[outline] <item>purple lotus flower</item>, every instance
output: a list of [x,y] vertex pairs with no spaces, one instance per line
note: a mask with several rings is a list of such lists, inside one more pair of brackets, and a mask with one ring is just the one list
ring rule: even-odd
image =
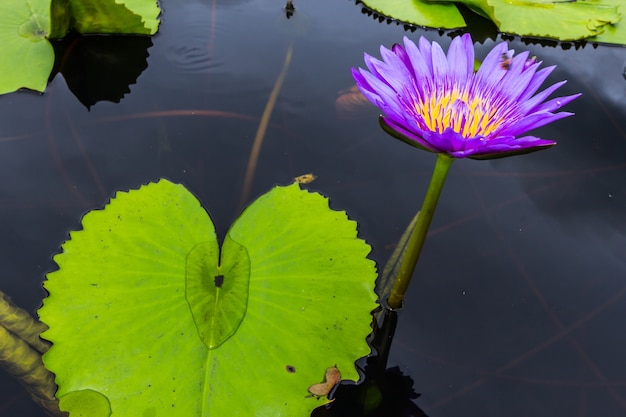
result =
[[381,125],[390,134],[415,146],[437,153],[444,153],[457,158],[489,159],[538,150],[553,146],[556,142],[526,135],[527,131],[571,115],[567,112],[554,112],[580,95],[579,94],[543,101],[566,81],[559,82],[535,95],[538,89],[555,67],[549,67],[538,70],[540,64],[525,51],[515,56],[505,42],[496,45],[485,58],[478,71],[474,72],[474,51],[471,36],[467,34],[452,40],[447,56],[436,42],[431,43],[421,36],[418,46],[405,36],[403,45],[395,44],[391,50],[381,47],[382,61],[365,54],[365,62],[369,71],[362,69],[352,69],[353,76],[360,91],[374,104],[382,110]]

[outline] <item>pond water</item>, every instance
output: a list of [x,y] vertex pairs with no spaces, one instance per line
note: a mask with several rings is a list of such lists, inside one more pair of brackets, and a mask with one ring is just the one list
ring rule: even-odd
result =
[[[185,184],[210,212],[221,236],[239,213],[247,161],[261,116],[290,48],[292,56],[263,144],[247,201],[296,176],[313,171],[319,178],[308,187],[330,196],[333,208],[344,210],[360,224],[360,235],[374,247],[371,256],[382,268],[405,227],[420,206],[436,158],[388,137],[378,126],[376,109],[344,94],[354,85],[349,68],[363,65],[363,51],[377,56],[379,46],[422,35],[447,47],[451,37],[432,30],[405,31],[403,26],[379,21],[361,12],[361,6],[346,0],[295,1],[296,14],[287,20],[280,0],[186,0],[175,4],[165,1],[161,31],[149,41],[79,40],[56,47],[68,57],[57,63],[62,73],[54,78],[44,95],[21,92],[0,97],[0,257],[3,267],[0,289],[33,314],[42,302],[42,277],[55,268],[51,258],[86,211],[103,206],[116,190],[133,188],[162,177]],[[626,81],[623,77],[626,48],[587,45],[581,48],[546,47],[510,41],[516,51],[528,49],[547,65],[559,65],[545,85],[567,78],[560,95],[582,92],[583,96],[565,108],[577,115],[536,131],[537,136],[557,140],[559,145],[549,151],[492,161],[460,160],[453,165],[399,321],[388,364],[413,379],[415,402],[429,417],[626,416],[626,323]],[[44,416],[17,382],[0,372],[0,416]],[[127,73],[136,79],[120,102],[96,101],[100,89],[110,95]],[[125,71],[111,71],[111,86],[97,70],[117,61]],[[479,59],[495,44],[493,38],[476,45]],[[96,66],[80,59],[89,56],[98,58]]]

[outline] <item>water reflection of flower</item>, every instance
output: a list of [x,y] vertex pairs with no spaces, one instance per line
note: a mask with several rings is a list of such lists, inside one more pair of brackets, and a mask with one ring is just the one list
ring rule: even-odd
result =
[[487,56],[478,70],[474,73],[474,51],[471,37],[467,34],[452,40],[447,56],[436,42],[431,43],[423,37],[419,39],[419,47],[405,36],[403,45],[395,44],[391,50],[381,47],[382,61],[365,54],[365,62],[369,71],[360,68],[351,70],[361,92],[384,113],[379,120],[384,129],[393,136],[418,147],[437,153],[444,153],[456,158],[488,159],[533,151],[553,146],[555,142],[524,134],[530,130],[571,115],[567,112],[555,112],[561,107],[576,98],[580,94],[544,100],[566,81],[561,81],[536,94],[538,89],[555,67],[539,68],[540,64],[525,51],[515,56],[505,42],[496,45]]

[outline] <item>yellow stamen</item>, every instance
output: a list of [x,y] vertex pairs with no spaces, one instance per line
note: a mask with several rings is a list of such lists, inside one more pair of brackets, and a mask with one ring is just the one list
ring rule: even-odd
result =
[[415,103],[415,109],[422,118],[425,130],[441,133],[447,128],[451,128],[466,138],[481,136],[487,137],[500,127],[505,118],[493,102],[479,94],[471,94],[465,89],[454,88],[436,91],[428,97]]

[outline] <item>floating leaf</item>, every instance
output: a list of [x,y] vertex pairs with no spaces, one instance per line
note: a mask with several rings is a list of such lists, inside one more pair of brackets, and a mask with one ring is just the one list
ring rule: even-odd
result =
[[51,69],[54,63],[54,55],[52,47],[46,38],[50,31],[50,21],[49,16],[50,0],[1,0],[0,8],[0,94],[16,91],[21,88],[26,88],[41,92],[45,89]]
[[144,27],[148,29],[150,34],[154,34],[157,32],[160,21],[158,18],[161,12],[159,5],[157,0],[116,0],[116,2],[121,2],[130,10],[141,17]]
[[85,34],[99,33],[136,34],[150,35],[156,33],[159,23],[158,17],[160,10],[155,0],[127,0],[123,3],[118,3],[114,0],[1,0],[0,4],[0,78],[0,94],[12,92],[25,87],[42,93],[45,89],[55,60],[53,48],[46,38],[59,38],[65,36],[71,22],[78,32]]
[[59,402],[59,407],[64,410],[72,410],[71,417],[109,417],[111,413],[110,405],[108,400],[104,395],[92,390],[86,389],[84,390],[74,391],[67,394],[62,397]]
[[[603,27],[604,30],[596,36],[589,39],[590,41],[595,42],[611,44],[617,44],[626,45],[626,17],[622,14],[622,20],[616,24],[608,24]],[[626,13],[626,6],[622,6],[622,12]]]
[[594,0],[589,1],[535,0],[439,0],[441,1],[453,1],[464,4],[494,21],[501,32],[525,36],[552,38],[560,40],[579,40],[595,36],[601,33],[611,24],[617,23],[620,19],[617,5],[610,1]]
[[139,34],[152,35],[158,30],[160,10],[156,0],[94,0],[82,1],[74,0],[69,2],[70,13],[73,21],[73,27],[81,34],[103,33],[126,34]]
[[311,385],[308,390],[312,395],[317,397],[324,396],[328,396],[332,389],[340,382],[341,378],[341,374],[339,370],[335,365],[326,369],[324,380],[323,382]]
[[457,28],[466,26],[454,4],[463,4],[478,14],[493,21],[499,31],[510,34],[540,38],[549,38],[564,41],[570,41],[587,39],[596,42],[619,44],[626,44],[626,21],[622,20],[625,6],[618,0],[436,0],[365,0],[364,3],[373,10],[385,16],[409,23],[437,28]]
[[406,23],[437,28],[450,29],[465,27],[465,23],[460,13],[454,4],[440,4],[434,3],[430,4],[419,0],[363,0],[363,4],[372,10],[381,14],[401,21]]
[[66,35],[70,28],[71,18],[69,4],[71,0],[50,0],[51,31],[47,39],[61,39]]
[[306,416],[320,403],[314,398],[307,398],[309,385],[317,381],[328,366],[335,363],[346,379],[359,379],[353,361],[369,353],[365,338],[370,331],[371,311],[375,306],[374,286],[375,264],[366,257],[371,248],[356,236],[356,223],[347,219],[345,213],[328,209],[328,200],[319,194],[303,191],[298,184],[273,189],[249,206],[229,229],[220,252],[212,222],[197,200],[182,186],[164,180],[134,190],[118,193],[104,209],[90,212],[84,218],[82,231],[72,232],[61,253],[54,258],[60,269],[49,274],[44,286],[50,294],[38,314],[50,328],[42,335],[54,344],[44,356],[45,365],[57,374],[58,395],[73,417],[91,401],[103,410],[96,417],[106,417],[108,404],[113,416]]

